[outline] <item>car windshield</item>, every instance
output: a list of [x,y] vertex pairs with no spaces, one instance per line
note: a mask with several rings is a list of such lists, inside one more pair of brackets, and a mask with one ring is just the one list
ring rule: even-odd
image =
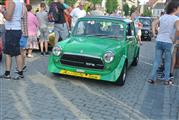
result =
[[86,20],[84,21],[79,21],[76,25],[73,31],[73,35],[82,36],[95,36],[100,37],[111,38],[118,39],[116,38],[123,39],[124,37],[124,25],[121,23],[108,21],[102,20]]
[[151,20],[149,19],[140,18],[139,21],[142,23],[143,27],[150,27],[151,25]]

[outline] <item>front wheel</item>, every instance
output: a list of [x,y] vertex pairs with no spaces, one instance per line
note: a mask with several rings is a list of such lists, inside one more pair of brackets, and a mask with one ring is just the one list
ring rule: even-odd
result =
[[137,66],[137,65],[139,61],[139,52],[136,57],[134,59],[132,63],[132,66]]
[[152,41],[152,38],[150,37],[149,36],[148,41]]
[[127,73],[127,64],[125,63],[123,67],[122,71],[119,77],[116,82],[117,85],[122,86],[125,84]]

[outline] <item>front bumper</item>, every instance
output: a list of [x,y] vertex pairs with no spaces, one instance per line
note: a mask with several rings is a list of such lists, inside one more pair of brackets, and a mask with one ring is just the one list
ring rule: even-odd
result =
[[146,40],[151,39],[151,32],[149,31],[143,30],[142,33],[142,37],[141,35],[142,39]]
[[[80,68],[76,67],[63,65],[60,63],[60,58],[58,61],[56,58],[56,62],[53,58],[53,55],[49,57],[48,66],[48,71],[52,73],[62,74],[79,77],[92,79],[99,80],[107,81],[112,82],[116,82],[118,78],[121,73],[123,66],[123,64],[121,63],[119,64],[118,65],[113,71],[105,70],[97,70],[84,68]],[[121,60],[122,63],[124,60]]]

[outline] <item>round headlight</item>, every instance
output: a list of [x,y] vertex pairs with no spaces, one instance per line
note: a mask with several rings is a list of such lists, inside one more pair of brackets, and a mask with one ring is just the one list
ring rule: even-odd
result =
[[62,52],[62,51],[61,47],[57,46],[55,46],[52,51],[55,56],[60,56]]
[[113,61],[114,60],[114,56],[113,52],[109,51],[105,53],[103,57],[104,61],[107,63],[109,63]]

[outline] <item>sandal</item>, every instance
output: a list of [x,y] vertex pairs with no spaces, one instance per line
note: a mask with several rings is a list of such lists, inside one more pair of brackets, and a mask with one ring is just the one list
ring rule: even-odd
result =
[[148,83],[153,84],[156,82],[153,80],[148,80]]

